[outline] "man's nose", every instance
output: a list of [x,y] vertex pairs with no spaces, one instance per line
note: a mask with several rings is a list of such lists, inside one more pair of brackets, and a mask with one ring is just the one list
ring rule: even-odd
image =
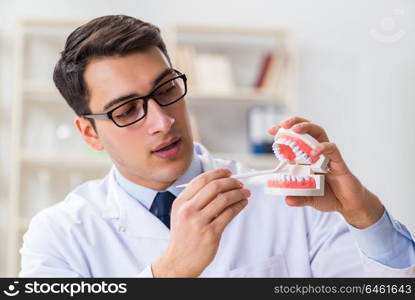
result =
[[146,118],[146,122],[148,127],[148,134],[153,135],[159,133],[163,134],[169,132],[171,128],[175,121],[175,119],[169,116],[164,108],[158,105],[158,103],[151,98],[148,103],[148,109]]

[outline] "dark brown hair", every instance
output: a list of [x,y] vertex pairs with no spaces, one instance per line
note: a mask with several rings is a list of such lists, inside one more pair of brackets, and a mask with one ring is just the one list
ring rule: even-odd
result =
[[78,116],[90,113],[88,91],[84,78],[84,72],[89,61],[93,58],[111,56],[123,56],[139,50],[143,50],[151,46],[155,46],[159,48],[171,64],[166,47],[161,37],[159,28],[151,24],[129,16],[121,15],[110,15],[94,19],[74,30],[67,38],[64,49],[61,53],[61,56],[54,69],[53,79],[56,86],[66,101]]

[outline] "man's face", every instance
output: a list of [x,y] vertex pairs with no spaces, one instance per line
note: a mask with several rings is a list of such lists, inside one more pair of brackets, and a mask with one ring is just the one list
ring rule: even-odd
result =
[[[161,107],[151,98],[148,103],[148,110],[145,118],[127,127],[118,127],[110,120],[95,120],[97,132],[94,132],[88,121],[82,118],[76,119],[76,125],[86,141],[96,150],[105,149],[108,153],[120,172],[128,179],[142,185],[159,190],[167,188],[170,184],[183,174],[190,165],[193,153],[193,144],[186,104],[183,99],[169,106]],[[154,81],[170,67],[166,58],[158,48],[153,47],[124,56],[107,57],[95,59],[88,63],[84,75],[88,89],[90,101],[90,109],[93,114],[107,112],[132,98],[128,98],[109,107],[104,108],[110,101],[127,95],[133,95],[144,96],[149,94],[155,87],[169,79],[175,77],[178,73],[170,72],[156,83]]]

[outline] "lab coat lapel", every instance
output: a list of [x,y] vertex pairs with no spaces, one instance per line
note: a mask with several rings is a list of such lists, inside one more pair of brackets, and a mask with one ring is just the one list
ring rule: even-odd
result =
[[117,203],[118,212],[114,215],[118,215],[120,227],[129,235],[142,238],[161,239],[169,239],[170,235],[170,231],[160,220],[144,207],[138,203],[135,199],[131,198],[118,184],[115,179],[113,170],[109,179],[109,192],[108,194],[112,201],[107,201]]

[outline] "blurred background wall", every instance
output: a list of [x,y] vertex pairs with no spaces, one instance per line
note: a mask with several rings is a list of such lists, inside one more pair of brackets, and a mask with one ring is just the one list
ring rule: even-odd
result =
[[[7,204],[10,173],[11,113],[14,95],[15,55],[15,30],[17,22],[24,18],[41,18],[86,20],[106,14],[124,14],[131,15],[158,25],[162,28],[174,23],[289,28],[295,33],[299,56],[298,87],[299,114],[323,126],[333,141],[338,145],[351,169],[365,185],[378,195],[394,216],[415,231],[415,198],[412,192],[415,164],[413,153],[415,146],[415,54],[415,1],[370,0],[358,1],[309,0],[204,1],[181,0],[169,1],[154,0],[147,1],[76,0],[72,1],[54,0],[21,1],[0,0],[0,166],[1,233],[6,234],[8,222]],[[2,253],[0,265],[4,266],[6,254]]]

